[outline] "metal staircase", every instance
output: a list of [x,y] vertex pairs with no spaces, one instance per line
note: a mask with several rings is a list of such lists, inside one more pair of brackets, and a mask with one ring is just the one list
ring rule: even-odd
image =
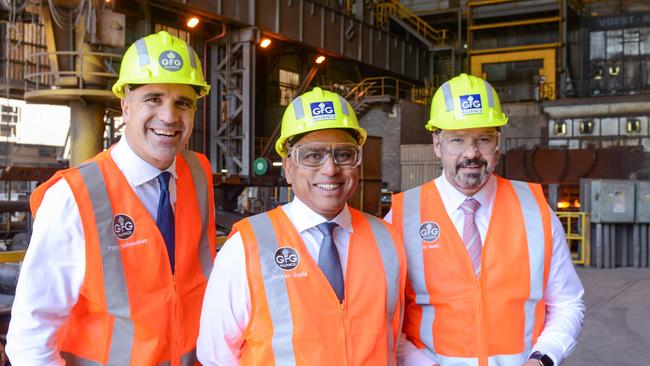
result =
[[390,18],[410,32],[428,46],[430,50],[445,46],[447,35],[447,30],[438,30],[434,28],[398,0],[379,0],[375,2],[375,13],[376,25],[380,27],[387,28]]

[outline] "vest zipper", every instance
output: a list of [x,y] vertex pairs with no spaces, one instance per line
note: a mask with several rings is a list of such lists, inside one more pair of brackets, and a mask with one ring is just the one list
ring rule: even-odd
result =
[[172,271],[172,280],[174,292],[173,301],[174,301],[173,308],[174,306],[173,312],[172,327],[173,331],[172,336],[172,344],[171,365],[173,366],[178,365],[179,361],[176,357],[180,354],[179,351],[180,347],[179,344],[180,334],[180,330],[178,326],[179,321],[178,310],[178,295],[176,283],[176,274]]
[[346,365],[350,365],[349,355],[349,351],[350,347],[348,344],[348,338],[349,332],[348,325],[346,319],[346,302],[345,298],[341,304],[340,302],[341,317],[344,339],[343,339],[345,347],[345,357]]

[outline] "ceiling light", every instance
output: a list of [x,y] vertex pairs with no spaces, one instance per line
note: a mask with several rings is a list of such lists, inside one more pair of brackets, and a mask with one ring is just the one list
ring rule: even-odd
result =
[[265,48],[267,48],[271,43],[272,42],[270,38],[263,38],[260,42],[260,47]]
[[186,25],[188,26],[186,27],[192,28],[196,27],[199,23],[199,19],[196,17],[190,17],[187,21]]
[[322,55],[319,55],[315,60],[316,64],[322,64],[326,59],[326,57]]

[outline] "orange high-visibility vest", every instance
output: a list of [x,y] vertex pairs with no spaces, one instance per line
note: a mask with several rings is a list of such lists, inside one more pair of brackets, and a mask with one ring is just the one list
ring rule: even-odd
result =
[[544,326],[545,310],[543,296],[549,270],[552,247],[551,213],[539,185],[507,180],[498,177],[498,182],[492,213],[483,248],[480,278],[476,278],[464,242],[448,216],[434,181],[393,196],[393,222],[403,236],[407,254],[408,272],[404,329],[408,339],[442,365],[519,366],[525,362],[531,349]]
[[176,257],[175,274],[172,273],[164,240],[156,224],[110,156],[109,150],[76,167],[60,172],[35,190],[31,198],[32,213],[36,216],[46,190],[63,177],[69,185],[79,210],[85,238],[86,258],[85,276],[77,303],[73,306],[70,316],[58,335],[58,348],[67,365],[113,365],[117,366],[168,365],[198,365],[195,352],[203,296],[212,267],[216,246],[211,169],[205,156],[184,150],[176,157],[177,185],[177,198],[175,206]]
[[246,256],[246,267],[251,297],[250,321],[244,333],[244,343],[241,354],[241,365],[260,365],[271,366],[302,365],[317,366],[396,365],[395,353],[401,322],[401,311],[403,303],[403,289],[406,279],[406,260],[398,233],[384,221],[350,208],[354,233],[350,236],[349,252],[345,280],[345,300],[341,304],[326,278],[307,250],[299,234],[282,209],[279,207],[268,212],[239,221],[233,228],[241,234]]

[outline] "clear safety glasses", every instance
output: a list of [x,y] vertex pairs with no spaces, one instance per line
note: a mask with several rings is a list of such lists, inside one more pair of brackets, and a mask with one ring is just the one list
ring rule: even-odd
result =
[[489,155],[495,153],[499,145],[499,133],[491,133],[475,135],[469,135],[450,133],[445,132],[440,135],[442,146],[448,154],[457,155],[463,153],[469,146],[473,146],[482,155]]
[[358,145],[350,143],[325,143],[313,142],[295,146],[291,149],[289,156],[300,166],[304,168],[311,168],[315,169],[320,167],[325,164],[327,158],[331,156],[335,164],[340,167],[349,169],[354,168],[360,165],[362,158],[362,147]]

